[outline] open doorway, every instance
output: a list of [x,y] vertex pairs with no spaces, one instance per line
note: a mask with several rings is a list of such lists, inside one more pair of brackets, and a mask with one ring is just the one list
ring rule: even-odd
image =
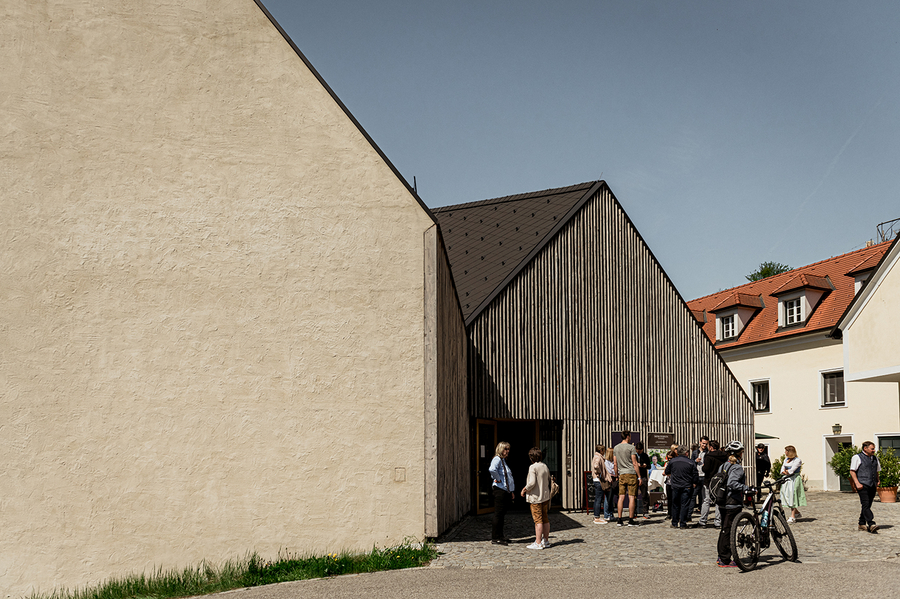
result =
[[[527,452],[533,447],[540,447],[544,454],[544,461],[558,482],[562,481],[561,470],[561,438],[562,423],[557,421],[517,420],[497,420],[477,419],[475,427],[476,448],[475,471],[476,513],[481,514],[493,512],[494,502],[492,490],[492,480],[489,473],[490,464],[495,454],[496,445],[503,440],[511,444],[507,464],[513,474],[516,498],[510,510],[526,510],[528,506],[524,499],[520,497],[520,493],[526,482],[530,461]],[[561,505],[562,492],[552,499],[551,506]]]
[[852,436],[847,435],[841,436],[829,436],[825,437],[825,471],[824,486],[825,490],[838,491],[851,491],[849,480],[839,476],[834,473],[830,466],[830,462],[833,456],[844,447],[852,445]]

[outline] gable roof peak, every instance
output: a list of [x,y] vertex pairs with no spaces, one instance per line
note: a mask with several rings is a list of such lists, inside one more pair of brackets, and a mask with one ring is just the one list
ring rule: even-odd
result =
[[432,211],[440,224],[464,316],[468,325],[490,302],[531,260],[581,207],[605,185],[602,180],[565,187],[518,194],[485,200],[436,208]]

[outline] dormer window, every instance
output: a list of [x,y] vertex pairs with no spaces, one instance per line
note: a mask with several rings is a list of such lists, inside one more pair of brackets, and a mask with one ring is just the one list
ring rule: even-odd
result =
[[823,296],[833,289],[830,280],[826,277],[822,277],[812,274],[802,274],[794,277],[771,294],[778,298],[778,327],[801,326],[807,322]]
[[850,271],[846,275],[854,277],[854,295],[858,293],[867,280],[879,263],[881,254],[874,254],[869,256],[864,260],[858,264]]
[[801,298],[790,300],[784,302],[785,319],[786,325],[792,325],[802,322]]
[[721,318],[722,338],[725,340],[734,338],[736,335],[735,318],[737,317],[734,314]]
[[735,293],[718,304],[714,309],[710,310],[716,317],[716,341],[731,341],[737,339],[746,326],[753,317],[763,306],[762,297],[739,293]]

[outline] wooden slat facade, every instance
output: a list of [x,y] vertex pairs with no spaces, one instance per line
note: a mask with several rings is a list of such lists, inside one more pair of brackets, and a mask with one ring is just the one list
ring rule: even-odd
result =
[[472,509],[468,456],[466,449],[470,446],[466,391],[466,363],[467,333],[454,286],[451,268],[436,225],[425,232],[425,426],[425,443],[423,458],[425,465],[425,536],[437,537]]
[[[611,442],[612,433],[625,428],[642,433],[671,432],[679,443],[696,442],[703,433],[724,443],[738,438],[750,449],[754,438],[752,407],[749,400],[705,335],[685,303],[605,183],[469,325],[468,378],[469,411],[472,418],[563,421],[562,452],[568,459],[562,482],[563,507],[576,508],[583,504],[581,473],[589,468],[594,445]],[[752,466],[752,450],[745,453],[745,466]]]

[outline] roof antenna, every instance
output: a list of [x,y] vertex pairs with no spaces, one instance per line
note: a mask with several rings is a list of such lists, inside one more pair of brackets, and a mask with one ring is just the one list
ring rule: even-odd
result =
[[417,189],[416,178],[414,175],[414,193],[418,194],[417,193]]

